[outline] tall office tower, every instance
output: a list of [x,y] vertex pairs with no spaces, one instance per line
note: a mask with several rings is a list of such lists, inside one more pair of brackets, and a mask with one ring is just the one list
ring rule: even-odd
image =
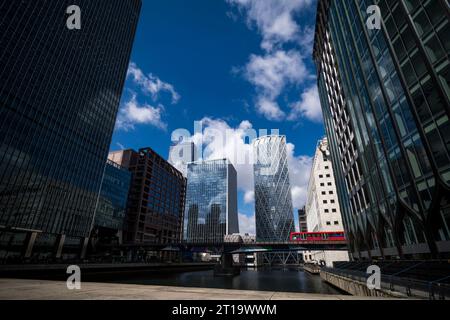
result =
[[186,205],[184,219],[184,240],[191,243],[220,243],[224,242],[224,236],[240,232],[239,231],[237,205],[237,174],[235,169],[231,163],[227,159],[215,160],[201,161],[188,164],[187,187]]
[[255,206],[256,234],[257,242],[284,241],[288,241],[290,237],[290,233],[295,231],[293,208],[286,148],[286,136],[271,135],[262,137],[253,141],[254,159]]
[[[330,151],[327,138],[318,141],[308,187],[307,202],[305,208],[307,224],[307,228],[309,232],[324,232],[343,231],[343,226],[340,208],[337,195],[333,167],[330,158]],[[348,253],[344,251],[312,251],[304,254],[304,257],[310,257],[315,262],[320,263],[324,262],[327,266],[332,267],[333,261],[349,261]],[[308,258],[303,260],[310,262]]]
[[306,216],[306,212],[305,207],[303,208],[298,210],[299,226],[299,232],[308,232],[307,221]]
[[168,161],[176,168],[181,172],[182,172],[185,177],[187,176],[187,167],[188,163],[195,162],[199,160],[198,151],[196,146],[194,142],[180,142],[182,143],[177,143],[171,146],[169,152],[169,157]]
[[[4,1],[0,2],[0,237],[0,260],[6,251],[9,257],[24,248],[22,257],[52,256],[55,247],[70,247],[85,246],[93,223],[96,204],[113,131],[141,7],[141,0],[62,0]],[[71,29],[71,24],[77,20],[77,11],[71,5],[77,5],[81,12],[81,29]]]
[[124,243],[133,244],[146,243],[167,244],[180,242],[182,218],[184,210],[186,187],[186,180],[180,172],[150,148],[143,148],[137,152],[133,150],[125,150],[110,153],[109,159],[127,168],[132,173],[132,177],[128,200],[124,229]]
[[[319,0],[318,7],[314,51],[318,77],[318,84],[340,203],[351,254],[354,259],[373,258],[405,258],[450,257],[450,252],[450,82],[449,39],[450,27],[448,2],[441,0],[357,1],[353,0],[341,1]],[[377,18],[366,14],[371,4],[378,4],[381,14],[380,30],[373,25]]]
[[109,160],[108,159],[105,169],[102,181],[100,194],[96,210],[94,226],[91,237],[99,244],[120,244],[122,241],[122,233],[126,210],[131,178],[131,173],[125,168]]

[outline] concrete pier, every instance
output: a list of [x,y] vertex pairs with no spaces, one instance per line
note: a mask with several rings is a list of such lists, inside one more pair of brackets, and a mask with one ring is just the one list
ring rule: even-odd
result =
[[[211,263],[174,263],[170,264],[166,263],[125,263],[121,264],[80,264],[78,265],[82,271],[84,276],[88,276],[108,275],[120,273],[124,274],[129,273],[134,274],[140,272],[140,273],[157,272],[180,272],[206,270],[212,270],[215,264]],[[0,277],[7,278],[33,278],[49,280],[62,280],[66,278],[66,271],[69,264],[51,264],[47,265],[0,265]]]
[[[418,295],[414,295],[411,297],[406,294],[399,291],[394,291],[383,288],[379,289],[370,290],[367,285],[367,283],[321,270],[320,275],[323,280],[344,291],[354,296],[365,297],[380,297],[387,298],[410,299],[425,299],[427,298],[426,294]],[[407,289],[402,289],[405,291]]]
[[221,289],[197,288],[122,284],[95,283],[81,282],[81,290],[69,290],[66,285],[66,281],[28,280],[6,279],[0,279],[0,299],[3,300],[195,300],[199,301],[206,300],[345,300],[378,299],[378,298],[357,297],[341,295],[334,295],[314,294],[262,291],[227,290]]

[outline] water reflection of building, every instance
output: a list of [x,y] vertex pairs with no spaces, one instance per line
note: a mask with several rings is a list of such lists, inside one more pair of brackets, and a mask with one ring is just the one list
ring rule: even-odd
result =
[[213,242],[219,243],[224,241],[224,235],[239,232],[237,208],[237,174],[232,164],[227,159],[215,160],[195,162],[188,164],[188,180],[184,226],[184,232],[183,239],[188,242],[197,243]]

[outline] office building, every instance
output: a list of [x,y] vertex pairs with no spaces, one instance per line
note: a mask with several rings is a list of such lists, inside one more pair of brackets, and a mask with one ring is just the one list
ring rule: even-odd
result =
[[170,147],[169,154],[169,163],[171,164],[181,172],[182,172],[185,177],[187,176],[187,167],[188,163],[195,162],[199,160],[198,152],[197,147],[194,142],[182,142],[174,144]]
[[128,169],[132,173],[132,177],[127,206],[124,229],[124,244],[168,244],[180,242],[182,219],[184,209],[186,189],[186,180],[183,175],[163,158],[150,148],[143,148],[138,151],[130,150],[119,151],[110,153],[109,159]]
[[257,242],[279,242],[288,241],[290,237],[290,233],[295,231],[293,208],[286,148],[286,136],[271,135],[258,138],[253,141],[254,161],[255,204],[256,236]]
[[101,189],[96,210],[94,226],[92,233],[92,238],[99,244],[122,244],[122,233],[127,204],[128,195],[131,179],[131,173],[125,168],[109,160],[108,160],[105,168],[104,175],[102,180]]
[[[318,4],[314,51],[320,96],[345,230],[349,241],[350,254],[353,259],[390,258],[414,259],[450,257],[450,65],[449,55],[450,49],[450,27],[448,1],[436,0],[365,1],[338,1],[320,0]],[[367,10],[373,4],[379,5],[381,16],[380,30],[372,26]]]
[[[83,257],[93,223],[95,209],[126,74],[141,6],[141,0],[55,1],[36,0],[32,1],[0,1],[0,212],[0,258],[18,256],[35,260],[53,257],[66,250]],[[77,3],[81,9],[81,29],[71,29],[67,27],[67,8]]]
[[[337,195],[333,167],[330,158],[330,153],[327,138],[324,138],[318,142],[312,167],[308,186],[307,201],[305,208],[307,225],[308,232],[323,232],[344,231],[341,215],[340,207]],[[304,258],[305,262],[311,262],[319,264],[324,264],[332,268],[334,261],[348,261],[349,257],[347,251],[313,251],[304,253]]]
[[305,208],[303,208],[298,210],[299,228],[299,232],[308,232],[307,222],[306,217],[306,212]]
[[186,205],[184,219],[184,241],[191,243],[224,243],[224,235],[231,235],[239,232],[237,205],[237,174],[235,169],[231,163],[226,159],[201,161],[188,164],[187,187]]

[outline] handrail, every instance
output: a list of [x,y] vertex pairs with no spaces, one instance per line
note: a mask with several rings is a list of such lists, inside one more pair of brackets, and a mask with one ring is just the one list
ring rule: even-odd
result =
[[392,276],[397,276],[397,275],[407,271],[413,269],[418,266],[424,263],[426,261],[421,261],[423,262],[420,262],[414,265],[407,268],[396,273],[391,275]]
[[[438,287],[440,290],[441,298],[445,292],[445,296],[450,296],[450,285],[445,283],[437,282],[450,278],[450,276],[445,277],[434,281],[427,281],[388,275],[389,276],[385,276],[381,275],[381,282],[382,287],[387,288],[394,290],[393,285],[404,286],[406,289],[408,295],[411,295],[411,289],[415,289],[422,290],[429,293],[430,298],[434,297],[434,293],[433,288]],[[351,279],[363,282],[367,280],[368,275],[362,271],[356,270],[343,270],[325,267],[323,267],[322,270],[329,273],[344,276]]]

